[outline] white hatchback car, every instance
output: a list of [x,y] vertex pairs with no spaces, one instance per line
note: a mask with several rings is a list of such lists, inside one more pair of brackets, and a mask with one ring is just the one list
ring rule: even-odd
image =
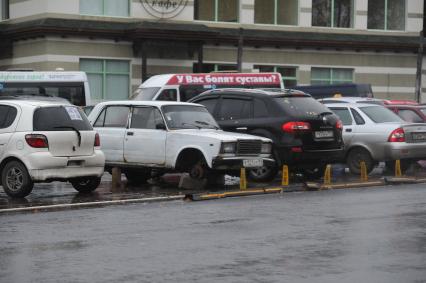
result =
[[7,194],[11,197],[25,197],[32,191],[34,182],[69,181],[78,192],[91,192],[97,188],[104,170],[105,158],[103,153],[100,149],[100,143],[99,136],[93,129],[82,110],[76,106],[56,101],[6,100],[1,100],[0,108],[0,183]]

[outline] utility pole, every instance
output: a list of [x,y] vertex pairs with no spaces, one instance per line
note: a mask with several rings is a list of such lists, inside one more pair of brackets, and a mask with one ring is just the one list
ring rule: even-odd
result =
[[422,102],[421,100],[422,88],[422,79],[421,81],[422,75],[423,51],[424,37],[424,33],[426,30],[426,4],[424,3],[423,2],[424,7],[423,12],[423,28],[421,32],[420,31],[420,35],[419,42],[420,40],[419,46],[417,60],[416,83],[415,81],[415,97],[417,102]]
[[238,45],[237,62],[237,66],[238,72],[242,72],[242,65],[243,47],[243,30],[241,27],[239,31]]

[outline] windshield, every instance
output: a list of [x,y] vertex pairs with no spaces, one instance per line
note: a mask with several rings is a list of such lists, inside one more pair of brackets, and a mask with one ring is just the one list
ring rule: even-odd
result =
[[152,87],[148,88],[143,88],[137,89],[133,95],[131,96],[131,100],[146,101],[148,101],[153,100],[153,99],[160,89],[160,87]]
[[372,106],[370,107],[360,107],[359,109],[367,115],[372,121],[376,123],[397,122],[403,122],[403,121],[400,117],[390,110],[384,107],[380,106]]
[[83,83],[56,83],[39,82],[35,83],[3,83],[0,91],[0,95],[5,96],[35,96],[58,97],[63,98],[67,100],[73,104],[78,106],[82,106],[86,105],[84,87]]
[[327,107],[320,103],[316,100],[310,97],[304,96],[295,96],[293,97],[279,97],[275,98],[284,110],[286,114],[295,117],[295,116],[300,117],[308,117],[317,116],[323,113],[331,112]]
[[34,131],[76,131],[74,130],[83,131],[88,131],[92,130],[92,127],[87,119],[85,114],[80,108],[73,106],[55,106],[51,107],[41,107],[35,110],[33,117],[33,125]]
[[190,128],[219,129],[219,128],[216,122],[209,112],[203,107],[199,106],[185,105],[169,105],[167,106],[163,106],[162,109],[169,129],[186,129]]

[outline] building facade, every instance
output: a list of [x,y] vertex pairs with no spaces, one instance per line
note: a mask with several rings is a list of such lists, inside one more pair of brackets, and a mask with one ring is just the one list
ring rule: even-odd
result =
[[[423,24],[423,0],[180,0],[0,0],[0,70],[19,68],[50,71],[59,68],[69,71],[83,70],[88,73],[93,101],[121,99],[127,98],[143,80],[154,74],[237,70],[240,65],[243,72],[279,71],[282,75],[286,86],[348,82],[372,84],[375,96],[382,98],[414,99],[419,39]],[[426,72],[422,82],[426,87]],[[423,93],[426,101],[426,88],[422,88]]]

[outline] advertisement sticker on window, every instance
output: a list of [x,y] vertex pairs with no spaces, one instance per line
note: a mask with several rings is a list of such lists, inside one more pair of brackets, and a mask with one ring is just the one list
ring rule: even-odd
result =
[[78,110],[76,109],[78,108],[72,107],[65,107],[66,110],[71,120],[83,120]]

